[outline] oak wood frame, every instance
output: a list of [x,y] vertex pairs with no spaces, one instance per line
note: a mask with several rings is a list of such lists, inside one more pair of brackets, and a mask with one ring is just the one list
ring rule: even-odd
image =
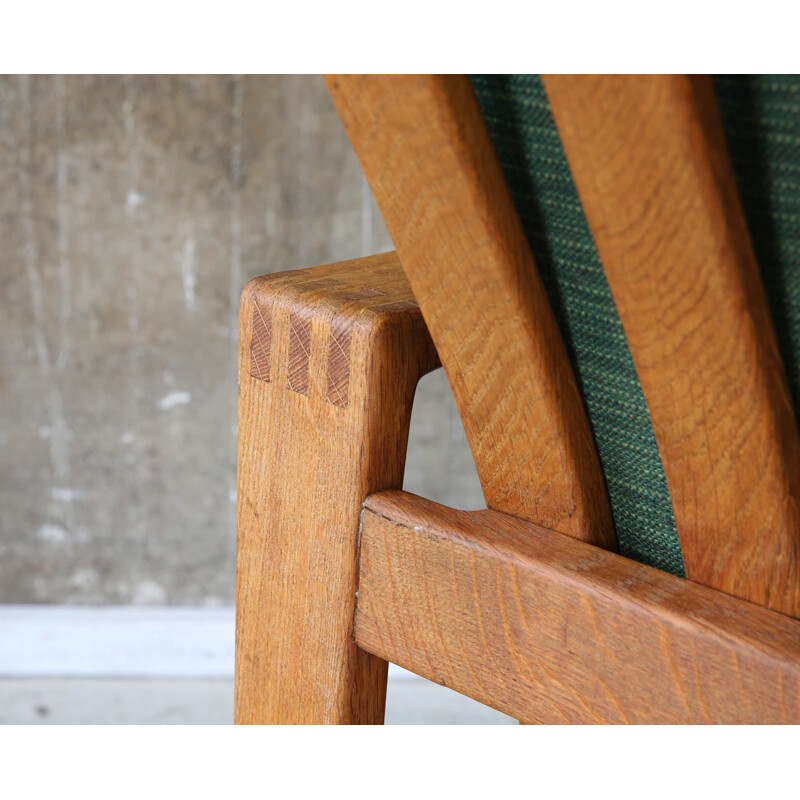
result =
[[[462,80],[427,77],[376,83],[369,79],[331,79],[330,85],[400,253],[258,279],[244,293],[241,320],[236,712],[237,722],[381,722],[387,658],[529,722],[800,722],[800,621],[710,588],[668,575],[599,548],[609,546],[606,502],[597,489],[598,463],[585,442],[586,418],[574,399],[569,367],[538,280],[522,276],[532,264],[492,155],[475,155],[487,141],[473,101]],[[470,439],[490,510],[460,513],[396,491],[370,496],[377,489],[400,489],[413,389],[420,376],[438,364],[422,314],[446,366]],[[437,289],[436,276],[455,294],[442,253],[450,245],[460,254],[467,282],[487,263],[494,298],[486,312],[501,334],[458,340],[459,321],[448,316],[448,294]],[[501,402],[495,419],[489,399],[501,401],[510,379],[490,361],[508,364],[506,348],[528,359],[525,375],[509,377],[545,423],[536,425]],[[521,448],[501,446],[508,438],[498,418],[533,436],[541,457],[522,459],[519,474],[512,470]],[[391,105],[400,93],[431,111],[418,132]],[[471,210],[447,237],[428,215],[457,224],[453,214],[463,200]],[[432,175],[447,202],[419,203],[419,195]],[[346,361],[348,400],[340,404],[343,368],[337,349],[345,340],[352,349]],[[514,310],[523,323],[506,329],[502,320]],[[401,273],[404,268],[421,303],[422,316]],[[354,109],[360,102],[373,114],[366,125]],[[478,324],[485,307],[470,309],[467,324]],[[394,125],[388,148],[379,131]],[[548,445],[558,453],[555,463],[545,457]],[[359,564],[359,513],[364,499]],[[486,422],[498,435],[480,436]],[[762,587],[756,600],[775,597]],[[766,409],[775,415],[773,392]]]
[[780,724],[800,722],[800,621],[496,511],[458,512],[403,492],[389,491],[369,496],[362,519],[361,562],[355,640],[359,647],[529,723]]
[[739,197],[710,76],[633,76],[544,76],[544,83],[558,129],[624,328],[649,409],[667,480],[688,578],[791,615],[800,617],[800,438],[765,293]]
[[328,86],[383,216],[446,371],[462,419],[488,506],[607,548],[617,547],[604,481],[589,424],[557,324],[471,86],[465,76],[338,76],[327,76]]
[[391,253],[359,260],[259,278],[249,283],[243,294],[240,315],[238,522],[235,716],[238,723],[375,723],[383,721],[387,663],[354,646],[352,634],[357,585],[357,545],[361,504],[370,492],[383,488],[401,488],[411,407],[417,380],[440,363],[397,258]]
[[[668,574],[497,510],[460,513],[400,491],[413,392],[419,378],[439,364],[395,253],[272,276],[251,282],[242,301],[240,367],[239,539],[237,599],[236,716],[237,723],[382,723],[389,660],[530,723],[800,723],[800,621]],[[346,387],[338,354],[349,337]]]

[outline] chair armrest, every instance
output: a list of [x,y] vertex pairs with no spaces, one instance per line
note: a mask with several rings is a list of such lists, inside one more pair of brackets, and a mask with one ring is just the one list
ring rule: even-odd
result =
[[268,276],[250,282],[243,293],[240,317],[236,693],[237,722],[274,723],[381,722],[385,698],[386,663],[356,648],[352,635],[357,583],[357,545],[362,502],[371,491],[402,486],[412,400],[418,379],[440,363],[395,253]]

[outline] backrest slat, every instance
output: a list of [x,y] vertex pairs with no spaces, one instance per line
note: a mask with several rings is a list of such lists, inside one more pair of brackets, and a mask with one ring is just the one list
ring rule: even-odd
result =
[[614,534],[605,487],[590,429],[564,345],[470,84],[466,76],[331,76],[326,80],[374,194],[446,370],[466,430],[488,506],[601,546],[614,547]]
[[740,203],[710,78],[643,76],[549,76],[543,80],[561,139],[621,319],[647,402],[667,479],[688,578],[785,613],[800,617],[800,440],[765,295]]
[[620,554],[685,578],[685,571],[668,487],[646,403],[621,322],[568,165],[539,75],[472,75],[471,82],[571,360],[593,432],[606,482]]

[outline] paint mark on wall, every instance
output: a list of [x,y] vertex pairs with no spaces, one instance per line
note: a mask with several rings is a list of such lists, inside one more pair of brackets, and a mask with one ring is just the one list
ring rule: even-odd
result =
[[85,492],[77,489],[66,487],[53,487],[51,490],[51,496],[53,500],[66,503],[72,503],[85,497]]
[[238,328],[235,322],[237,318],[240,294],[242,289],[242,225],[241,192],[243,184],[243,166],[242,162],[243,138],[244,76],[238,75],[234,76],[230,163],[231,198],[230,229],[230,251],[231,261],[230,306],[231,334],[234,339],[238,336]]
[[186,391],[173,391],[161,398],[158,403],[158,407],[162,410],[168,410],[180,405],[191,403],[191,394]]
[[151,580],[144,580],[135,587],[132,598],[134,604],[147,605],[162,605],[166,598],[166,594],[162,586]]
[[69,324],[72,318],[72,270],[69,251],[69,205],[67,201],[68,179],[68,164],[66,146],[66,120],[64,75],[54,76],[56,101],[56,148],[57,174],[56,178],[57,232],[59,272],[59,324],[60,330],[58,350],[56,360],[56,368],[59,373],[63,372],[70,358],[72,341]]
[[92,537],[86,529],[79,529],[72,531],[57,523],[53,522],[46,522],[39,526],[36,532],[36,536],[39,541],[49,545],[58,546],[63,546],[73,544],[82,544],[90,541]]
[[195,311],[197,306],[196,289],[197,280],[196,273],[196,258],[195,254],[196,244],[194,234],[192,231],[186,239],[179,257],[184,294],[184,299],[186,310],[190,312]]
[[69,541],[69,536],[68,532],[63,526],[52,523],[45,523],[40,526],[37,531],[37,538],[41,541],[50,544],[58,545],[65,544]]
[[[54,364],[46,336],[46,319],[43,284],[37,241],[32,180],[33,118],[29,77],[20,75],[19,80],[19,89],[21,132],[19,168],[19,178],[21,202],[20,215],[24,238],[24,263],[29,285],[33,317],[32,331],[40,376],[45,387],[44,396],[49,419],[49,444],[51,465],[55,479],[69,484],[71,471],[70,465],[69,440],[72,434],[65,420],[60,384],[54,375]],[[71,512],[67,506],[63,511],[68,525],[72,527]]]
[[[231,140],[229,159],[231,188],[230,225],[230,263],[229,308],[228,314],[230,339],[233,350],[230,360],[229,375],[232,382],[236,380],[236,360],[234,354],[238,339],[238,319],[239,301],[242,289],[242,188],[244,184],[243,147],[243,131],[245,88],[245,75],[236,75],[233,79],[232,118]],[[229,502],[227,518],[228,530],[235,530],[235,505]],[[228,538],[228,557],[233,560],[235,551],[235,536]],[[228,479],[228,492],[235,490],[236,482],[235,470],[231,470]],[[235,420],[237,403],[235,394],[231,393],[229,412]]]
[[138,208],[144,205],[146,201],[146,197],[143,193],[133,190],[129,190],[126,197],[125,209],[128,214],[134,214]]

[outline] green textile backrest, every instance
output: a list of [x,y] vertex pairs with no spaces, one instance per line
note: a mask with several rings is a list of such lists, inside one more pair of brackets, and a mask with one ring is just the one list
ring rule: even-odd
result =
[[[603,468],[621,554],[684,577],[684,567],[666,479],[647,408],[622,325],[572,179],[541,80],[535,75],[483,75],[470,78],[572,360]],[[729,148],[756,254],[761,268],[797,414],[800,403],[800,77],[720,76],[714,79]]]
[[715,83],[718,101],[745,214],[766,290],[796,414],[800,411],[800,76],[715,76]]

